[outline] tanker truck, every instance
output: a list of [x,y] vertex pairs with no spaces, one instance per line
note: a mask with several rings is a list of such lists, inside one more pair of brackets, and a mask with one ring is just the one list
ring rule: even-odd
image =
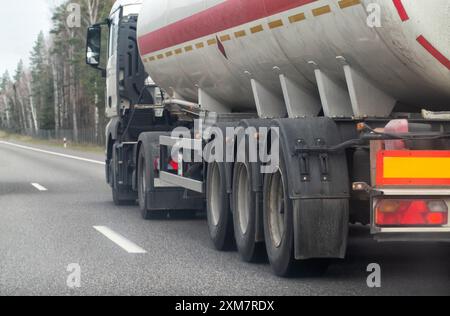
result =
[[[450,62],[450,1],[377,0],[121,0],[116,2],[108,19],[89,28],[87,38],[87,64],[102,71],[107,82],[106,113],[110,121],[106,130],[106,178],[116,204],[138,203],[144,219],[158,218],[172,211],[205,211],[212,243],[219,251],[236,247],[243,261],[253,262],[266,253],[274,273],[279,276],[323,271],[331,259],[345,258],[350,224],[370,225],[372,237],[381,242],[450,242],[448,211],[450,202],[450,112]],[[107,53],[102,53],[102,34],[109,33]]]

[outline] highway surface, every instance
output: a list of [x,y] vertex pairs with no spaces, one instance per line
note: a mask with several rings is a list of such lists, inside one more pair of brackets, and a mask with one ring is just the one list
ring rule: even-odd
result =
[[[117,207],[112,202],[110,191],[104,180],[103,156],[99,154],[76,152],[59,148],[7,143],[0,141],[0,295],[245,295],[450,295],[450,244],[379,244],[371,240],[367,228],[352,226],[347,260],[334,262],[324,277],[283,279],[272,276],[268,263],[248,264],[241,262],[235,252],[220,253],[214,250],[210,241],[204,217],[188,218],[177,216],[167,220],[143,221],[136,206]],[[381,288],[367,287],[367,265],[377,263],[381,268]]]

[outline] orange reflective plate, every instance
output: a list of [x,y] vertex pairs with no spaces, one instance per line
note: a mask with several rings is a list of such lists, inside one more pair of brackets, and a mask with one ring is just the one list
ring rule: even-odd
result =
[[401,185],[416,186],[445,186],[450,185],[450,151],[379,151],[377,161],[377,186]]

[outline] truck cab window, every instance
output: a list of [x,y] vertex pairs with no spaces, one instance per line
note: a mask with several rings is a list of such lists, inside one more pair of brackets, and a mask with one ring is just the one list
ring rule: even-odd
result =
[[109,57],[110,57],[115,54],[117,50],[118,32],[119,28],[120,16],[120,10],[118,10],[111,18],[110,31],[109,52]]

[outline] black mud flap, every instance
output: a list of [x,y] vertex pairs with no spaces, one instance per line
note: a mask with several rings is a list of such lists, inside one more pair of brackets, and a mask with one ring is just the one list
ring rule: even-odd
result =
[[[299,260],[321,258],[345,258],[348,236],[349,214],[350,183],[346,155],[345,151],[339,152],[327,152],[326,149],[342,143],[342,139],[339,129],[333,120],[326,118],[305,118],[303,119],[292,119],[276,120],[274,124],[280,128],[282,156],[289,171],[288,184],[289,195],[293,202],[294,210],[295,257]],[[321,152],[307,151],[312,148],[325,150]]]
[[294,227],[295,241],[295,256],[297,260],[302,260],[316,258],[345,258],[348,236],[349,201],[346,199],[312,199],[310,200],[294,200],[294,219],[295,223]]

